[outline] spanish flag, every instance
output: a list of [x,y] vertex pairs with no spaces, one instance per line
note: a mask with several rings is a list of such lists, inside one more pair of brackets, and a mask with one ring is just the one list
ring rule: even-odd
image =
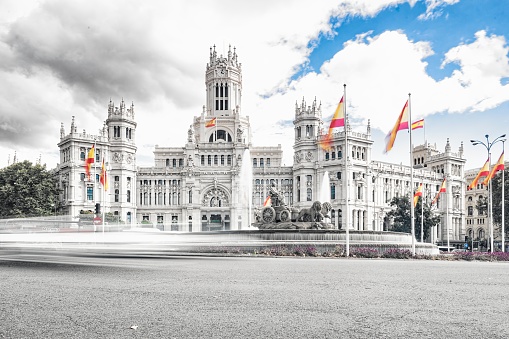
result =
[[268,196],[267,197],[263,205],[263,207],[270,206],[271,206],[271,199],[270,195]]
[[87,178],[90,179],[90,174],[91,164],[94,163],[95,153],[95,148],[93,145],[92,147],[88,153],[88,156],[85,161],[85,169]]
[[422,190],[423,184],[421,183],[418,188],[414,195],[414,199],[413,204],[414,202],[414,207],[416,207],[419,197],[423,196],[422,195]]
[[504,170],[505,166],[504,165],[504,152],[502,152],[497,162],[493,168],[492,169],[490,173],[485,179],[482,183],[482,184],[486,186],[491,179],[493,178],[497,171],[502,170]]
[[344,103],[344,98],[343,96],[338,104],[330,124],[328,132],[320,142],[320,146],[326,151],[330,150],[332,141],[332,137],[333,129],[337,127],[344,127],[345,125]]
[[102,164],[100,178],[100,183],[102,184],[105,191],[108,190],[108,183],[106,171],[104,160],[104,158],[103,157]]
[[420,119],[422,120],[414,121],[411,125],[411,129],[414,130],[420,128],[424,128],[424,119]]
[[440,194],[441,193],[445,193],[446,191],[446,178],[444,178],[440,188],[438,192],[437,193],[436,197],[434,199],[431,203],[432,206],[439,198]]
[[205,127],[212,127],[216,126],[216,118],[212,118],[212,119],[208,121],[205,123]]
[[396,138],[397,132],[404,129],[408,129],[409,125],[408,120],[409,122],[408,115],[409,115],[408,108],[408,100],[407,100],[394,126],[390,133],[386,136],[386,146],[384,150],[384,154],[390,151],[393,147]]
[[489,168],[489,158],[485,163],[483,167],[482,167],[477,175],[472,182],[467,188],[467,190],[469,190],[474,189],[477,185],[480,178],[481,177],[485,176],[485,177],[489,176],[490,173]]

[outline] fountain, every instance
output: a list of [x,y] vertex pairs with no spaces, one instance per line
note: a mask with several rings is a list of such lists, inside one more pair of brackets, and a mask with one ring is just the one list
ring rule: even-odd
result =
[[329,172],[325,171],[322,182],[321,187],[319,199],[322,203],[324,202],[328,202],[330,203],[331,194],[330,193],[330,183]]
[[251,218],[252,194],[253,176],[252,169],[250,152],[249,148],[246,148],[243,153],[242,162],[239,175],[240,175],[239,190],[239,204],[243,211],[242,216],[242,224],[241,229],[248,229],[251,224]]

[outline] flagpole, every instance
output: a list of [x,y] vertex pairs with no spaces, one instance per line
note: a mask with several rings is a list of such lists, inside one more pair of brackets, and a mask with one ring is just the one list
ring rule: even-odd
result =
[[[97,188],[96,181],[96,151],[97,153],[96,144],[96,140],[94,137],[94,144],[93,149],[94,147],[93,161],[94,166],[93,177],[93,192],[94,206],[94,210],[97,203],[96,193],[97,195],[96,188]],[[95,219],[93,222],[94,225],[93,230],[94,228],[94,232],[96,232],[96,228]],[[94,218],[98,216],[94,214],[95,217]]]
[[[447,246],[448,250],[446,251],[450,252],[450,236],[449,209],[448,192],[449,191],[446,187],[445,191],[446,209],[446,223],[447,241]],[[446,173],[446,180],[448,176]],[[446,181],[449,182],[449,180]]]
[[104,164],[104,173],[102,173],[103,169],[101,166],[101,172],[104,176],[103,182],[102,197],[103,206],[102,209],[102,228],[103,234],[104,236],[105,226],[105,212],[106,200],[105,202],[106,196],[106,192],[105,194],[106,188],[106,182],[107,178],[106,173],[105,156],[105,152],[103,149],[102,158],[102,167]]
[[[423,212],[424,204],[424,188],[423,186],[421,193],[422,191],[421,200],[421,231],[420,240],[422,244],[424,241],[423,235],[424,223],[424,216]],[[423,185],[425,184],[423,183],[422,183]]]
[[[413,162],[413,158],[412,135],[412,130],[410,126],[409,130],[410,150],[410,163],[411,181],[412,195],[413,197],[414,183]],[[416,254],[415,245],[415,231],[414,208],[413,203],[412,201],[410,208],[411,206],[411,212],[410,210],[411,218],[411,225],[412,245],[412,254],[414,255]],[[408,102],[409,122],[413,121],[412,120],[411,115],[411,93],[409,93],[408,96]]]
[[349,225],[349,184],[348,161],[349,154],[348,147],[348,135],[347,137],[348,122],[346,110],[346,84],[344,84],[344,92],[343,97],[344,99],[343,106],[345,122],[344,126],[345,138],[345,167],[346,189],[345,215],[346,237],[346,257],[349,257],[350,252]]

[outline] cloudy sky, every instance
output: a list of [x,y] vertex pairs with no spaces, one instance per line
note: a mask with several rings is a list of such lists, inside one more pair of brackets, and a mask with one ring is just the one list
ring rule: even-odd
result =
[[[226,54],[230,45],[236,48],[243,71],[242,114],[250,116],[255,147],[282,144],[286,166],[292,164],[293,123],[295,103],[305,99],[309,105],[315,97],[322,103],[323,117],[327,126],[343,91],[343,84],[347,84],[347,113],[355,130],[365,131],[368,118],[371,122],[374,160],[409,164],[409,135],[399,132],[394,148],[387,154],[383,153],[385,135],[390,131],[410,92],[413,121],[424,117],[426,127],[413,132],[413,144],[422,144],[425,139],[443,151],[448,138],[455,153],[463,142],[467,169],[481,167],[488,155],[485,147],[471,145],[470,139],[485,141],[509,132],[509,24],[509,2],[496,0],[380,0],[292,1],[180,0],[176,1],[138,0],[107,1],[83,0],[1,0],[0,12],[0,167],[6,166],[16,153],[18,160],[36,161],[40,156],[50,169],[57,165],[60,122],[69,133],[71,117],[76,116],[77,130],[97,134],[107,116],[107,105],[110,99],[117,105],[122,98],[129,104],[134,101],[137,122],[138,166],[152,166],[154,146],[184,146],[193,116],[199,116],[205,101],[204,74],[210,47],[215,45],[219,54]],[[502,143],[492,147],[494,162],[502,150]]]

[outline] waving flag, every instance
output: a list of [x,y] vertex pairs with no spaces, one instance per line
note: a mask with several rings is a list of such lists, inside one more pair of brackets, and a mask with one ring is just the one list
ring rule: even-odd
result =
[[216,118],[212,118],[212,119],[208,121],[205,123],[205,127],[212,127],[216,126]]
[[94,163],[95,153],[95,148],[93,145],[92,147],[88,153],[88,156],[85,161],[85,169],[87,178],[90,179],[90,171],[92,163]]
[[345,97],[342,97],[336,109],[330,124],[328,132],[325,136],[320,142],[320,146],[325,150],[330,150],[332,137],[333,129],[337,127],[344,127],[345,123],[344,109],[343,104],[344,106],[343,98]]
[[482,167],[477,175],[472,182],[467,188],[469,190],[470,190],[476,187],[480,178],[481,177],[485,176],[485,177],[489,176],[490,173],[489,168],[489,158],[485,163],[483,167]]
[[414,195],[414,199],[413,204],[414,202],[414,207],[416,206],[419,198],[420,197],[422,196],[422,190],[423,184],[421,183],[418,188]]
[[102,164],[100,178],[100,182],[103,186],[103,188],[105,191],[108,190],[108,183],[106,169],[104,161],[104,159],[103,157]]
[[439,198],[440,194],[441,193],[445,193],[446,191],[446,178],[444,178],[440,188],[436,196],[431,203],[432,206]]
[[502,152],[497,162],[493,168],[492,169],[490,173],[484,180],[482,183],[482,184],[486,186],[491,179],[493,178],[497,171],[502,170],[504,170],[505,166],[504,165],[504,152]]
[[422,120],[414,121],[411,125],[411,129],[414,130],[420,128],[424,128],[424,119],[420,119]]
[[386,142],[386,146],[384,150],[384,154],[390,151],[393,147],[396,137],[398,131],[409,128],[408,123],[409,120],[408,115],[409,115],[408,110],[408,100],[407,100],[394,126],[390,133],[387,135],[385,140]]

